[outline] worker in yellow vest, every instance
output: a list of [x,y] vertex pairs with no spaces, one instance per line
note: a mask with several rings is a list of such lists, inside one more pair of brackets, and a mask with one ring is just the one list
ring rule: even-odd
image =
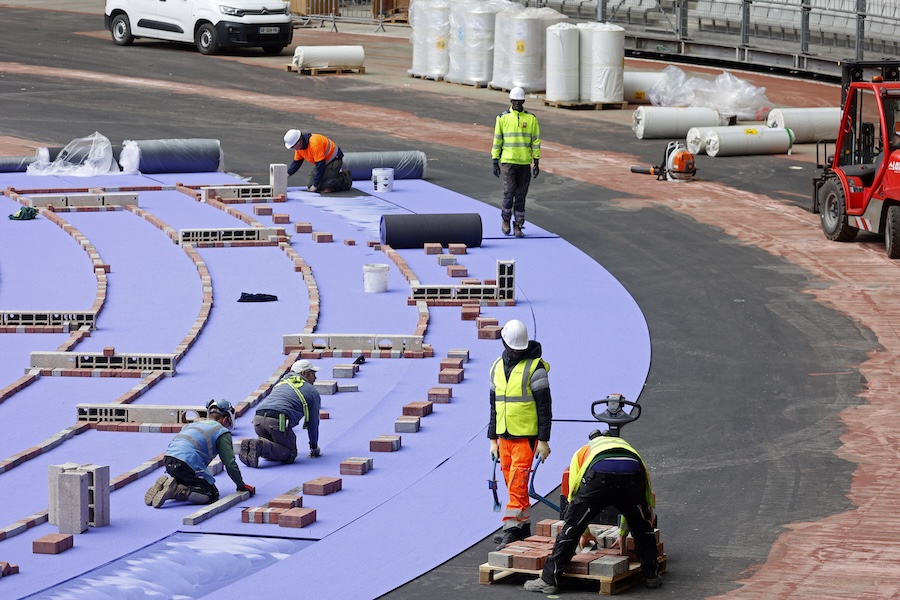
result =
[[528,484],[532,462],[537,454],[543,462],[550,454],[549,442],[552,416],[552,403],[548,375],[550,366],[541,356],[541,344],[529,338],[526,326],[520,320],[510,320],[500,331],[505,350],[491,367],[490,416],[488,434],[492,459],[499,461],[509,495],[509,499],[502,521],[502,531],[493,539],[500,549],[515,541],[531,536]]
[[550,594],[558,593],[560,577],[571,560],[582,537],[593,538],[588,529],[588,525],[596,515],[611,505],[621,513],[619,546],[621,553],[625,554],[624,539],[630,527],[640,561],[645,584],[648,588],[659,588],[663,583],[658,571],[658,547],[652,522],[655,499],[650,482],[649,473],[643,460],[634,448],[621,438],[602,435],[600,431],[593,431],[588,443],[575,452],[569,467],[569,503],[566,508],[563,526],[556,539],[553,551],[545,563],[541,577],[525,583],[524,588],[528,591]]

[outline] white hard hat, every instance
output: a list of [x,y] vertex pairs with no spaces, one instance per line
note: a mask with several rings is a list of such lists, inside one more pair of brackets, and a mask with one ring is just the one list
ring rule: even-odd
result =
[[294,129],[290,129],[284,136],[284,141],[286,148],[291,149],[301,138],[302,134],[300,130]]
[[291,371],[295,373],[301,373],[309,371],[318,372],[321,368],[313,365],[310,360],[304,359],[300,359],[292,364]]
[[516,87],[511,89],[509,93],[509,100],[515,100],[523,101],[526,99],[524,89],[520,87]]
[[524,350],[528,347],[529,339],[527,329],[523,322],[514,319],[507,322],[501,331],[501,337],[508,347],[514,350]]

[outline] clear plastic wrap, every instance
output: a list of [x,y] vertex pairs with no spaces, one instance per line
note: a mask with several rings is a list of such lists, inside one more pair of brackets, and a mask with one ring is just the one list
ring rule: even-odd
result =
[[120,173],[119,166],[114,156],[112,145],[108,138],[96,131],[88,137],[74,139],[60,151],[55,160],[49,162],[49,152],[46,156],[39,152],[35,161],[27,166],[26,173],[30,175],[62,175],[82,177]]
[[773,106],[765,94],[765,89],[754,86],[747,81],[736,77],[728,72],[724,72],[713,80],[695,77],[689,77],[678,67],[670,66],[663,70],[662,78],[647,91],[654,106],[681,107],[703,107],[715,109],[724,116],[734,116],[739,120],[761,120]]

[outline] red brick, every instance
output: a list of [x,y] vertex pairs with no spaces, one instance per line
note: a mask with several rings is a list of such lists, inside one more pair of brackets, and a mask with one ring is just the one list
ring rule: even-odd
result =
[[463,369],[464,362],[462,358],[443,358],[440,362],[439,370],[450,369]]
[[480,314],[480,306],[463,306],[461,309],[461,320],[467,320],[472,321],[477,319]]
[[328,232],[312,232],[312,238],[314,242],[321,243],[328,243],[333,242],[333,237],[332,233]]
[[274,498],[267,503],[265,507],[274,508],[283,508],[288,509],[298,507],[302,507],[302,496],[296,495],[281,495]]
[[443,369],[439,372],[438,383],[448,383],[452,384],[459,383],[464,379],[464,369],[450,369]]
[[303,483],[303,493],[308,495],[323,496],[342,490],[342,481],[340,478],[326,477],[320,477]]
[[484,327],[491,326],[497,326],[499,321],[495,318],[489,317],[480,317],[476,319],[476,327],[480,329]]
[[368,470],[367,463],[360,461],[348,461],[340,462],[340,473],[343,475],[364,475]]
[[290,214],[272,214],[273,224],[286,224],[290,223]]
[[501,335],[501,329],[503,328],[498,325],[494,326],[487,326],[478,328],[478,339],[486,339],[491,340],[500,339]]
[[58,554],[74,546],[74,537],[70,534],[48,534],[33,541],[33,553],[48,554]]
[[307,222],[295,222],[294,225],[295,233],[312,233],[312,224]]
[[435,403],[449,403],[452,396],[452,388],[448,387],[433,387],[428,390],[427,400]]
[[423,417],[433,413],[433,402],[429,401],[415,401],[403,406],[402,415],[411,416]]
[[423,247],[426,255],[437,255],[443,253],[443,246],[439,243],[425,243]]
[[451,277],[468,277],[468,272],[466,267],[462,265],[447,265],[447,274]]
[[271,206],[259,205],[254,205],[253,210],[254,214],[258,216],[268,216],[273,214],[273,209]]
[[309,525],[316,521],[316,509],[296,507],[286,511],[279,516],[278,525],[282,527],[301,528]]
[[449,243],[448,248],[449,254],[454,255],[459,255],[467,253],[467,248],[466,244],[462,243]]

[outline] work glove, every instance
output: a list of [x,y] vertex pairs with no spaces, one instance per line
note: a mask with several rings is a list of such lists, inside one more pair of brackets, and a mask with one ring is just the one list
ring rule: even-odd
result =
[[500,176],[500,168],[499,159],[493,159],[493,172],[494,176],[499,178]]
[[490,452],[492,460],[499,460],[499,444],[497,439],[490,439]]
[[315,192],[317,191],[317,187],[314,185],[312,185],[308,187],[307,191],[311,192]]
[[537,178],[540,172],[539,164],[539,160],[535,159],[533,163],[532,174],[534,178]]
[[312,447],[308,456],[311,458],[317,458],[321,456],[321,452],[319,447]]
[[548,442],[544,441],[538,441],[535,455],[540,457],[541,462],[545,462],[549,456],[551,452]]
[[251,497],[255,496],[256,491],[255,487],[245,483],[243,487],[238,487],[237,490],[239,492],[245,491],[249,492]]

